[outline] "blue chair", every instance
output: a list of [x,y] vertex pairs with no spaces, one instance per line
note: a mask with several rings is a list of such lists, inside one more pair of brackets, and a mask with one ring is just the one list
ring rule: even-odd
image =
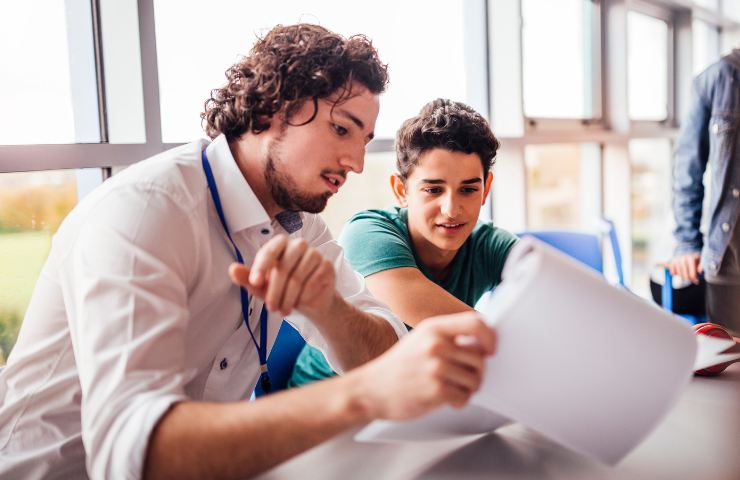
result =
[[[563,230],[534,230],[517,233],[521,236],[532,236],[550,245],[587,266],[603,274],[604,268],[603,256],[601,246],[601,235],[597,233],[591,233]],[[621,252],[612,220],[603,219],[603,230],[608,234],[618,278],[619,286],[625,286]]]
[[[273,346],[268,357],[267,362],[270,379],[271,393],[285,389],[292,373],[296,360],[304,345],[305,341],[294,327],[287,322],[283,321]],[[259,382],[258,382],[254,392],[256,398],[265,395]]]
[[[697,324],[707,322],[707,318],[705,314],[703,315],[684,313],[677,313],[674,310],[674,294],[672,278],[669,268],[664,268],[664,279],[663,284],[660,289],[661,290],[661,294],[659,298],[653,298],[657,303],[661,304],[664,309],[679,316],[692,324]],[[681,306],[679,305],[676,310],[680,311]]]

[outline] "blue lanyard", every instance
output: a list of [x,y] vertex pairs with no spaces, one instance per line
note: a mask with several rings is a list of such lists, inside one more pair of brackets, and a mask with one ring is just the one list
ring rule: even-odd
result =
[[[266,342],[268,320],[268,316],[264,304],[260,315],[260,343],[258,344],[251,330],[249,323],[249,298],[248,293],[244,287],[240,286],[240,294],[243,319],[247,330],[257,350],[260,363],[260,380],[262,389],[265,394],[270,393],[270,382],[267,365]],[[244,264],[243,258],[238,248],[234,242],[230,234],[222,207],[216,183],[208,160],[204,149],[202,152],[202,165],[207,181],[210,193],[218,215],[224,230],[234,249],[237,262]]]

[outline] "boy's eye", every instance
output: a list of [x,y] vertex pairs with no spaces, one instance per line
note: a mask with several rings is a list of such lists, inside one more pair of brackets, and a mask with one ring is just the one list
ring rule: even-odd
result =
[[425,188],[422,190],[426,193],[431,194],[438,194],[442,192],[442,189],[439,187],[430,187],[429,188]]
[[474,187],[464,187],[462,190],[463,193],[474,193],[478,191],[478,189]]
[[348,132],[348,130],[346,128],[336,124],[332,124],[333,128],[338,135],[343,136],[347,134]]

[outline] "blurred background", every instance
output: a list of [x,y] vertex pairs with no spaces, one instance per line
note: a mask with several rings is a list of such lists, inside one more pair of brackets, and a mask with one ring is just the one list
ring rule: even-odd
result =
[[601,217],[611,218],[617,226],[629,288],[647,297],[649,275],[656,262],[667,260],[672,254],[670,188],[673,143],[685,116],[692,77],[729,50],[740,47],[740,0],[377,0],[365,4],[335,0],[274,0],[267,2],[236,0],[30,0],[23,2],[0,2],[0,333],[0,366],[12,348],[35,282],[60,222],[85,194],[132,163],[179,144],[203,137],[199,115],[210,90],[224,84],[224,70],[249,51],[256,38],[278,23],[315,22],[346,36],[360,33],[370,37],[389,67],[391,85],[382,98],[375,140],[368,146],[365,173],[352,176],[323,214],[336,237],[350,214],[365,208],[381,208],[393,204],[387,177],[395,170],[394,130],[431,98],[444,97],[468,103],[488,118],[503,145],[496,161],[493,191],[481,217],[516,232],[528,229],[596,230]]

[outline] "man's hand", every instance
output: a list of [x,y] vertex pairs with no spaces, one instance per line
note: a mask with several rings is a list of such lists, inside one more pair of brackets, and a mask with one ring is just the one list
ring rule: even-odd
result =
[[695,284],[699,284],[699,275],[703,271],[700,262],[700,253],[689,253],[674,257],[670,263],[670,271],[673,276],[677,275]]
[[335,302],[339,300],[335,287],[335,274],[332,264],[303,239],[290,239],[284,235],[277,235],[265,244],[257,253],[251,268],[236,262],[230,266],[229,273],[232,281],[248,289],[249,292],[264,300],[267,310],[278,311],[285,317],[295,309],[310,318],[319,318],[327,313]]
[[459,408],[464,406],[482,382],[486,357],[494,353],[496,344],[496,333],[483,322],[474,311],[427,319],[384,354],[353,372],[362,392],[360,401],[370,418],[405,419],[418,416],[444,404]]

